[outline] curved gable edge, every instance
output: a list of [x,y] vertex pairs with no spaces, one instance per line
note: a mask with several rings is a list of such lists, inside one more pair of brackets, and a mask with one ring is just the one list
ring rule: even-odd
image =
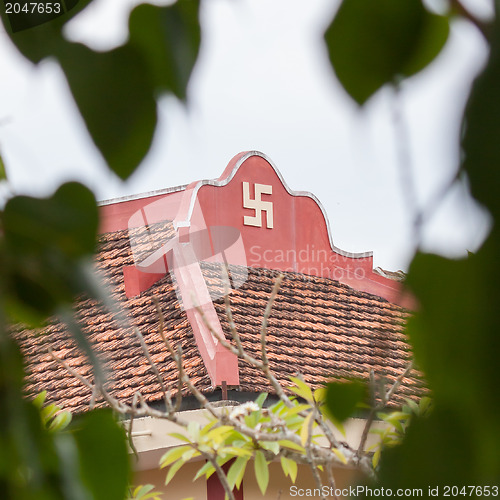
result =
[[304,197],[309,198],[314,201],[319,208],[322,214],[325,223],[331,250],[341,256],[355,259],[368,258],[373,258],[373,252],[348,252],[341,249],[334,245],[332,237],[329,219],[323,206],[317,197],[312,193],[305,191],[294,191],[289,187],[281,173],[277,167],[268,156],[256,150],[240,153],[231,160],[220,177],[214,180],[205,180],[197,181],[189,185],[186,191],[192,190],[187,210],[182,221],[182,217],[175,222],[175,227],[189,227],[198,195],[199,190],[205,185],[217,187],[222,187],[227,185],[234,177],[240,168],[249,158],[257,156],[265,160],[271,167],[288,194],[294,197]]

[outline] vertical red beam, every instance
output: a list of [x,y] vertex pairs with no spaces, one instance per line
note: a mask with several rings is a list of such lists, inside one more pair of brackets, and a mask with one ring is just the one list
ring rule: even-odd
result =
[[[207,500],[225,500],[225,490],[216,473],[215,472],[207,479]],[[243,491],[243,482],[242,482],[239,489],[235,488],[233,492],[235,500],[244,500]],[[233,462],[232,460],[222,466],[223,470],[227,475],[229,468]]]

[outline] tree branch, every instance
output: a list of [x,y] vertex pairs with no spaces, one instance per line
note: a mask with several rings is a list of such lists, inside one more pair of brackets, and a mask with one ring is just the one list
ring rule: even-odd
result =
[[387,393],[382,396],[382,403],[375,405],[376,397],[376,388],[374,383],[373,370],[371,371],[370,375],[372,402],[372,407],[364,427],[357,453],[358,458],[362,455],[371,426],[377,412],[382,410],[385,407],[401,384],[403,379],[409,374],[413,367],[413,362],[410,362],[404,372],[398,376],[398,377]]
[[139,340],[141,347],[146,358],[151,368],[159,383],[161,390],[163,394],[165,406],[169,413],[173,411],[171,397],[170,393],[165,386],[164,382],[157,367],[154,363],[151,357],[147,346],[144,340],[143,336],[137,327],[134,327],[134,332]]

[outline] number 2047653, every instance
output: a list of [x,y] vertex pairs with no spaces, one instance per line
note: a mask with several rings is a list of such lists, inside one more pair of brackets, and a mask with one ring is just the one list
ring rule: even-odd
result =
[[480,496],[489,497],[499,497],[499,487],[495,485],[493,486],[465,486],[461,487],[455,486],[443,486],[443,493],[442,493],[444,497],[457,497],[461,496],[466,497],[476,497]]
[[46,3],[42,2],[5,2],[5,14],[57,14],[62,13],[61,3],[57,2],[50,2]]

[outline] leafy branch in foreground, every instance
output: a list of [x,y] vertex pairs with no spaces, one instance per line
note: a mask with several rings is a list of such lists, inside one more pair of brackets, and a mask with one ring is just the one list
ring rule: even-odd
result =
[[[40,417],[43,427],[51,433],[57,433],[56,438],[65,439],[71,437],[72,432],[78,434],[79,424],[74,428],[70,427],[73,417],[71,411],[65,410],[54,404],[45,405],[47,391],[43,391],[35,397],[32,402],[39,412]],[[129,491],[126,500],[161,500],[160,496],[161,492],[153,491],[155,486],[148,484],[135,487],[129,487]]]
[[44,405],[47,393],[47,391],[43,391],[34,398],[33,403],[39,410],[43,426],[51,432],[56,432],[64,430],[71,422],[72,418],[72,414],[70,411],[64,410],[60,407],[54,404]]
[[[288,386],[283,386],[270,369],[266,349],[267,323],[283,277],[279,275],[274,285],[263,316],[260,339],[260,359],[251,356],[243,347],[232,317],[227,279],[225,285],[226,311],[233,343],[228,341],[213,330],[199,308],[200,317],[221,344],[245,362],[263,373],[277,398],[276,402],[265,407],[267,394],[260,394],[256,400],[236,406],[231,402],[210,402],[192,382],[183,367],[181,347],[174,349],[164,330],[164,317],[158,302],[154,299],[158,315],[160,336],[177,367],[178,378],[170,388],[166,386],[158,369],[155,365],[140,332],[134,329],[146,358],[161,388],[165,410],[160,410],[149,405],[140,391],[136,392],[131,405],[117,400],[101,384],[95,385],[77,373],[63,361],[53,354],[55,359],[96,393],[100,393],[114,411],[128,419],[128,432],[131,437],[134,419],[147,416],[174,422],[184,430],[170,435],[183,443],[167,451],[160,461],[160,468],[167,468],[166,485],[170,482],[182,466],[192,460],[201,458],[203,462],[194,478],[217,475],[229,499],[234,500],[233,490],[239,487],[248,468],[252,464],[259,488],[264,495],[269,485],[269,463],[279,460],[283,473],[293,482],[297,481],[298,465],[308,466],[312,473],[316,484],[321,490],[325,481],[335,491],[334,467],[356,467],[371,479],[376,476],[371,450],[365,450],[367,437],[376,415],[385,408],[412,367],[408,366],[387,391],[383,384],[372,384],[372,405],[358,446],[354,448],[342,439],[344,432],[343,423],[365,399],[366,390],[360,381],[346,382],[334,382],[313,391],[300,374],[291,378]],[[206,412],[206,423],[188,421],[181,412],[182,395],[186,388]]]
[[161,493],[157,491],[153,491],[155,486],[148,484],[146,485],[140,485],[134,488],[129,488],[129,493],[126,500],[161,500]]
[[423,417],[427,416],[432,409],[432,401],[429,397],[425,396],[417,403],[411,399],[406,399],[407,404],[403,406],[402,411],[395,411],[388,413],[378,412],[377,417],[388,425],[381,428],[375,428],[370,430],[371,433],[379,435],[379,441],[367,449],[368,452],[374,450],[374,454],[372,460],[373,466],[377,468],[383,447],[392,447],[401,444],[404,436],[409,426],[411,421],[414,416]]

